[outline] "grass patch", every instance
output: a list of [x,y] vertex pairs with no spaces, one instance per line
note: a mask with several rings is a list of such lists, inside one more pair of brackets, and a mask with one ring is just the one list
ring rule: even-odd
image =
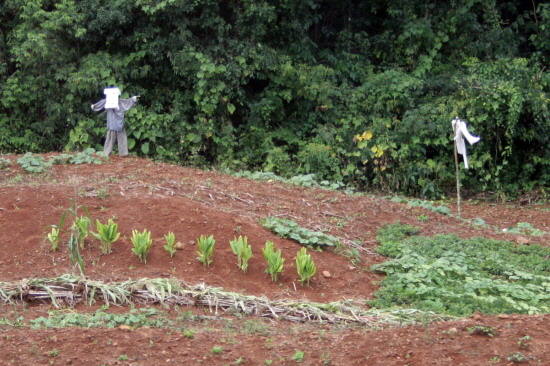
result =
[[461,316],[467,316],[477,311],[488,314],[507,313],[518,313],[533,314],[550,312],[550,248],[537,245],[525,246],[503,241],[482,238],[462,239],[452,235],[440,235],[432,237],[406,236],[414,232],[414,228],[393,224],[378,231],[379,253],[396,259],[373,266],[373,269],[388,274],[371,305],[380,308],[396,306],[413,307],[422,310]]

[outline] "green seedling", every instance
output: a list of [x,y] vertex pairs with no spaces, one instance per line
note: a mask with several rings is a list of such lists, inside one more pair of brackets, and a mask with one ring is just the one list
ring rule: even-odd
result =
[[69,256],[70,260],[73,265],[78,265],[79,270],[81,275],[84,276],[84,261],[80,253],[79,244],[79,234],[77,229],[74,223],[71,227],[71,232],[70,237],[68,243],[69,252]]
[[213,261],[212,258],[214,250],[215,243],[215,239],[212,235],[207,237],[202,234],[197,240],[198,249],[197,254],[200,256],[196,258],[203,263],[203,265],[208,267]]
[[80,249],[84,249],[84,244],[89,232],[88,228],[91,223],[91,219],[89,217],[85,216],[81,216],[77,218],[76,218],[73,224],[74,225],[76,229],[77,237],[80,248]]
[[307,254],[306,248],[301,248],[299,252],[297,253],[296,258],[296,265],[298,274],[300,277],[300,282],[305,283],[309,285],[310,279],[314,276],[316,272],[316,268],[315,264],[311,258],[311,254]]
[[58,228],[54,227],[53,226],[51,232],[47,234],[47,237],[51,244],[51,251],[56,251],[58,248],[60,235],[60,231]]
[[151,232],[146,230],[141,233],[136,230],[132,230],[132,236],[131,241],[133,245],[132,252],[139,257],[141,262],[146,263],[147,255],[149,251],[152,246],[153,242],[151,238]]
[[171,258],[172,258],[176,251],[175,244],[176,246],[175,238],[175,234],[172,232],[167,233],[169,234],[164,235],[164,237],[166,241],[166,245],[164,245],[164,249],[169,253]]
[[118,231],[118,224],[115,223],[111,217],[107,224],[103,224],[98,220],[96,220],[96,227],[97,233],[92,233],[95,237],[101,240],[101,249],[103,254],[108,254],[112,252],[112,243],[119,239],[120,235]]
[[303,360],[304,356],[304,352],[299,350],[296,350],[296,352],[292,357],[293,360],[299,363],[301,363]]
[[276,251],[274,247],[274,243],[270,241],[266,241],[265,246],[262,250],[263,256],[267,263],[267,268],[265,272],[269,274],[273,282],[277,282],[280,273],[282,273],[284,269],[284,264],[285,260],[282,256],[281,250],[280,249]]
[[472,334],[476,334],[491,337],[492,337],[496,334],[494,332],[495,328],[490,326],[480,324],[472,327],[467,328],[468,332]]
[[418,216],[418,220],[422,222],[425,222],[429,220],[429,217],[423,214],[421,214]]
[[238,238],[234,238],[234,240],[230,241],[230,246],[233,252],[237,257],[238,267],[242,269],[242,271],[246,273],[248,266],[248,262],[252,255],[252,251],[251,247],[248,243],[248,240],[246,236],[245,237],[239,236]]
[[213,354],[217,355],[223,353],[223,348],[219,346],[214,346],[211,351]]
[[517,343],[519,348],[522,349],[526,350],[530,348],[530,346],[531,336],[528,335],[523,337],[518,338],[518,342]]
[[526,363],[530,360],[529,359],[527,356],[520,352],[513,352],[515,353],[510,353],[507,358],[507,360],[513,363]]

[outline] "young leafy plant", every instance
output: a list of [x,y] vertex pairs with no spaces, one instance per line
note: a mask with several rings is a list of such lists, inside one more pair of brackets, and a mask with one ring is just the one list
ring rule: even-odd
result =
[[58,249],[59,241],[63,225],[64,225],[65,219],[68,211],[64,211],[61,216],[58,225],[51,225],[52,230],[51,231],[51,232],[47,234],[47,237],[50,242],[52,246],[50,251],[55,251]]
[[234,240],[230,241],[230,246],[234,254],[237,255],[238,266],[242,269],[242,271],[246,273],[249,259],[252,257],[252,247],[248,244],[248,240],[246,236],[245,237],[239,236],[238,238],[234,238]]
[[169,253],[171,258],[172,258],[176,251],[176,249],[175,244],[176,246],[175,238],[175,234],[172,232],[167,233],[169,234],[164,235],[164,237],[166,241],[166,245],[164,245],[164,249]]
[[306,248],[301,248],[299,252],[297,253],[296,258],[296,265],[298,274],[300,277],[300,282],[305,283],[309,285],[310,279],[314,276],[316,272],[316,268],[315,264],[311,258],[311,254],[307,254]]
[[60,233],[60,229],[57,228],[53,226],[51,232],[47,234],[47,237],[51,244],[51,251],[56,251],[58,248]]
[[207,236],[201,235],[197,240],[198,249],[197,254],[200,256],[196,258],[203,263],[203,265],[208,267],[212,262],[212,258],[214,250],[215,242],[213,235]]
[[78,238],[79,234],[75,225],[73,224],[71,227],[71,232],[70,237],[68,242],[69,256],[70,260],[73,265],[78,265],[81,276],[84,276],[84,261],[80,253],[79,247],[79,243]]
[[91,223],[91,219],[89,217],[85,216],[81,216],[77,218],[76,218],[73,224],[75,227],[80,248],[80,249],[84,249],[84,244],[85,240],[89,233],[89,232],[88,228]]
[[151,238],[151,232],[144,229],[145,230],[141,233],[136,230],[132,230],[132,236],[131,241],[133,245],[132,252],[139,257],[141,262],[146,263],[147,254],[152,246],[153,242]]
[[96,227],[97,233],[92,233],[95,237],[101,240],[101,249],[103,254],[108,254],[112,252],[112,243],[116,241],[120,237],[120,233],[118,231],[118,224],[115,223],[111,217],[107,224],[103,224],[98,220],[96,220]]
[[42,173],[51,166],[47,163],[43,157],[39,155],[35,155],[29,152],[26,153],[26,154],[18,159],[17,162],[23,169],[30,173]]
[[263,256],[266,261],[268,266],[265,272],[270,274],[273,282],[277,282],[279,274],[283,272],[285,259],[282,257],[282,253],[280,249],[276,251],[274,247],[274,243],[270,241],[266,241],[265,246],[262,250]]

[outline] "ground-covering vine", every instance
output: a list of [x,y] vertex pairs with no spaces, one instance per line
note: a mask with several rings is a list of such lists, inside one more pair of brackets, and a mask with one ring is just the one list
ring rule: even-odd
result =
[[315,231],[300,227],[297,223],[292,220],[274,217],[268,217],[260,221],[263,226],[272,231],[280,237],[292,239],[305,246],[328,247],[337,247],[339,244],[339,239],[331,235],[319,231]]
[[160,312],[153,308],[146,308],[132,309],[127,313],[110,313],[106,311],[109,307],[105,306],[91,313],[85,313],[68,310],[50,310],[47,317],[39,317],[29,321],[30,326],[35,329],[46,328],[61,328],[70,327],[93,328],[114,328],[122,325],[132,328],[145,327],[161,327],[167,325],[167,320],[159,317]]
[[395,259],[373,266],[373,269],[387,274],[381,283],[381,287],[371,305],[382,308],[396,306],[415,307],[421,309],[456,315],[465,316],[477,311],[489,314],[504,313],[523,313],[530,314],[550,312],[550,248],[537,245],[517,245],[513,243],[483,238],[462,239],[452,235],[441,235],[430,237],[417,236],[405,237],[414,233],[415,229],[395,224],[379,230],[378,237],[380,243],[379,252]]
[[82,164],[101,164],[107,159],[102,152],[96,152],[93,148],[88,148],[81,152],[73,153],[70,154],[66,153],[54,156],[48,159],[40,155],[38,155],[28,152],[17,160],[17,163],[26,171],[30,173],[42,173],[48,170],[52,165],[67,164],[73,164],[77,165]]

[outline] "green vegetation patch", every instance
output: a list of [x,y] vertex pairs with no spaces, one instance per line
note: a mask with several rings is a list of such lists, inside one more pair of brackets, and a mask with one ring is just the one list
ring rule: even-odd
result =
[[0,170],[4,169],[10,166],[11,166],[11,161],[7,159],[3,158],[0,158]]
[[153,308],[147,308],[133,309],[128,313],[108,313],[104,307],[92,313],[79,313],[72,310],[58,310],[50,311],[47,317],[40,317],[29,321],[33,328],[61,328],[65,327],[102,328],[114,328],[122,325],[136,328],[145,326],[150,327],[162,327],[166,325],[167,320],[158,318],[158,311]]
[[443,205],[436,206],[431,203],[427,201],[416,199],[407,199],[396,196],[391,198],[391,202],[401,203],[405,203],[412,207],[420,207],[429,210],[433,212],[442,214],[447,215],[451,215],[452,211],[447,207]]
[[384,272],[388,276],[381,282],[382,288],[375,294],[377,298],[371,302],[373,306],[381,308],[396,306],[412,307],[420,309],[461,316],[466,316],[478,311],[489,314],[506,313],[520,313],[533,314],[550,312],[550,248],[538,245],[526,246],[517,246],[513,243],[483,238],[462,239],[452,235],[440,235],[432,237],[413,236],[409,238],[404,237],[412,232],[411,227],[394,224],[379,230],[378,235],[380,253],[395,259],[373,266],[374,270]]
[[281,237],[292,239],[303,245],[307,245],[325,247],[335,247],[340,244],[338,238],[318,231],[314,231],[301,227],[295,221],[274,217],[269,217],[261,221],[261,225],[270,230]]
[[76,165],[85,164],[100,164],[109,158],[101,152],[97,152],[91,148],[86,149],[86,150],[72,154],[61,154],[57,156],[54,156],[47,160],[41,155],[36,155],[30,152],[28,152],[17,160],[17,163],[26,171],[30,173],[41,173],[49,169],[53,165],[59,165],[72,164]]

